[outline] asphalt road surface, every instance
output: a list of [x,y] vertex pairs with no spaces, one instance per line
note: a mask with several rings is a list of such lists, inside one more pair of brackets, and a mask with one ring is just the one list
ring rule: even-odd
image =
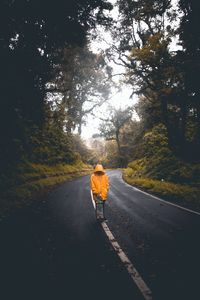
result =
[[[139,300],[143,297],[114,250],[100,224],[96,223],[94,211],[90,196],[89,181],[89,175],[63,184],[52,191],[47,195],[25,208],[19,210],[4,220],[0,224],[0,296],[2,300],[19,299],[35,300],[46,299],[70,300],[87,299],[110,299]],[[192,300],[200,299],[199,285],[200,255],[200,216],[160,201],[129,186],[123,182],[120,171],[108,171],[110,182],[110,189],[109,198],[106,204],[106,216],[108,220],[107,224],[123,250],[136,268],[142,278],[151,290],[155,300]]]

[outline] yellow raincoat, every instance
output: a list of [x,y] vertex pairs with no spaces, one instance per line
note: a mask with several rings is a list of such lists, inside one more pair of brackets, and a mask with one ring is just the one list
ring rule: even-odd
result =
[[107,174],[106,175],[102,165],[101,164],[97,164],[95,168],[94,172],[91,176],[90,181],[91,189],[94,195],[99,195],[104,202],[107,198],[107,196],[109,188],[109,182]]

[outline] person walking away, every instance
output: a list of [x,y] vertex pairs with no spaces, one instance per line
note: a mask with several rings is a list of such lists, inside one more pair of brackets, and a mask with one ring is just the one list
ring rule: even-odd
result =
[[102,213],[100,218],[104,218],[105,220],[104,212],[104,208],[105,202],[107,199],[109,188],[109,179],[107,174],[106,174],[104,169],[102,165],[101,164],[97,164],[94,170],[94,172],[91,176],[90,180],[90,184],[93,195],[94,200],[96,205],[96,213],[98,205],[101,205],[103,209],[103,215],[102,217]]

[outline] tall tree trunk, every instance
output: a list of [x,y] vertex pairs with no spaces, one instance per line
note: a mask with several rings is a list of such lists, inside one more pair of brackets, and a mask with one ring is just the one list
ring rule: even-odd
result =
[[119,131],[117,128],[116,132],[115,136],[116,134],[116,139],[119,156],[121,153],[121,151],[119,139]]
[[186,136],[185,138],[186,133],[186,129],[187,117],[187,109],[186,96],[183,96],[183,100],[181,104],[181,130],[180,128],[181,132],[181,146],[183,150],[184,153],[184,151],[186,140]]
[[78,120],[77,119],[78,130],[78,134],[81,135],[82,131],[83,116],[84,116],[82,109],[82,103],[80,107],[79,114],[80,114]]
[[119,129],[117,129],[115,134],[118,151],[119,159],[120,168],[122,165],[122,163],[121,150],[119,138]]
[[197,124],[198,128],[197,126],[198,133],[197,131],[198,141],[199,146],[200,144],[200,98],[199,100],[198,98],[196,107],[197,109]]
[[162,118],[164,122],[165,127],[166,125],[168,139],[168,143],[170,148],[174,148],[172,147],[174,146],[173,139],[170,127],[168,115],[167,102],[167,96],[163,95],[161,95],[161,106]]
[[81,135],[82,131],[82,122],[80,121],[78,125],[78,134]]

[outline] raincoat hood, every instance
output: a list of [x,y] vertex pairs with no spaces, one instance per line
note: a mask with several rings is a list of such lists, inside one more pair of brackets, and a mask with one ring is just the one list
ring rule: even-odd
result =
[[94,172],[100,172],[105,173],[105,171],[102,165],[101,164],[97,164],[94,170]]

